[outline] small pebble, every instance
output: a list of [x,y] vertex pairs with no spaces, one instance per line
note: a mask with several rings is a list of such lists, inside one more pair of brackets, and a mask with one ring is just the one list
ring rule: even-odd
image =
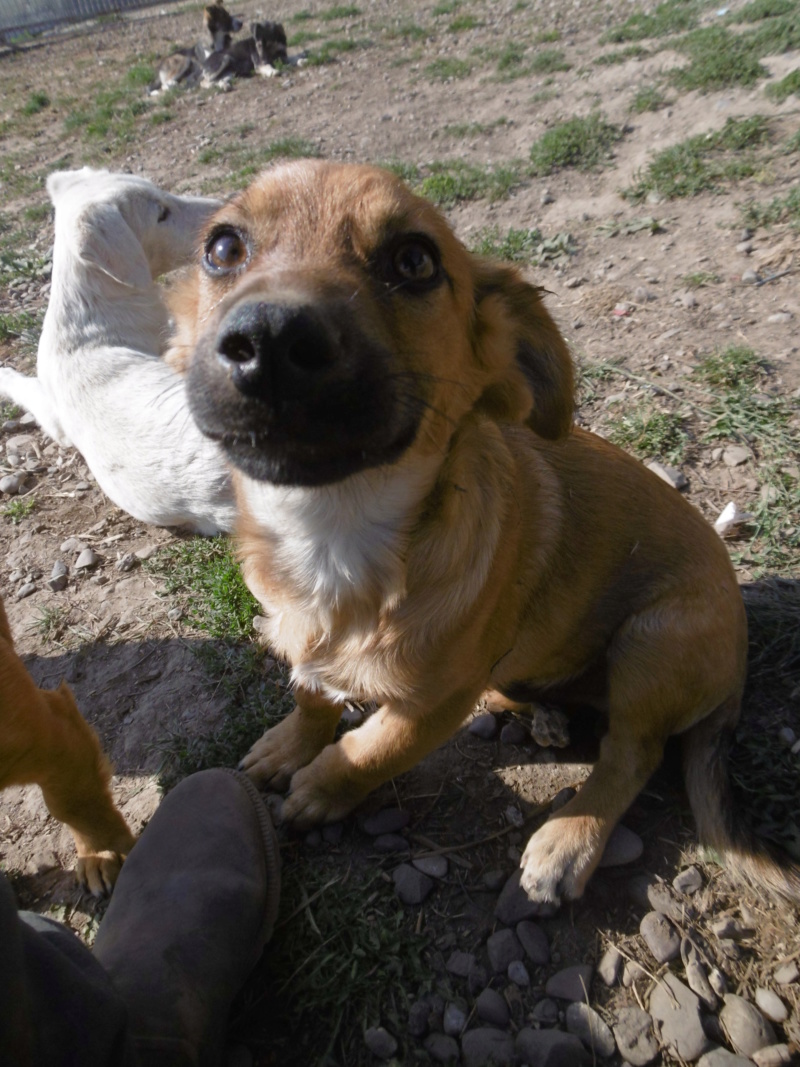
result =
[[771,324],[784,324],[790,322],[793,317],[792,313],[787,311],[779,311],[768,316],[767,322]]
[[751,1058],[757,1067],[783,1067],[783,1065],[789,1065],[795,1062],[795,1058],[789,1046],[785,1044],[774,1044],[776,1045],[766,1046],[756,1051]]
[[451,974],[457,977],[466,978],[470,972],[470,970],[476,966],[477,962],[475,955],[458,950],[453,952],[446,962],[445,969]]
[[555,1026],[558,1021],[559,1013],[557,1002],[549,998],[544,998],[535,1004],[532,1013],[532,1020],[542,1026]]
[[599,863],[599,867],[604,868],[620,866],[632,863],[640,858],[644,850],[643,841],[638,835],[623,825],[619,824],[614,829],[605,847],[602,858]]
[[530,984],[530,976],[524,963],[520,960],[512,960],[509,964],[507,970],[507,975],[510,981],[521,988],[527,988]]
[[782,728],[778,733],[778,739],[783,746],[790,749],[795,743],[797,739],[794,730],[790,727],[787,726]]
[[75,563],[75,569],[87,569],[97,564],[99,558],[95,552],[89,548],[85,548],[79,554]]
[[155,544],[151,544],[135,550],[134,554],[139,560],[143,561],[148,560],[154,556],[159,551],[159,545]]
[[399,834],[389,833],[391,834],[382,834],[373,839],[372,846],[376,851],[389,854],[394,853],[404,853],[409,851],[410,847],[409,842],[406,838]]
[[370,1052],[380,1059],[387,1060],[391,1058],[397,1050],[398,1045],[394,1037],[387,1032],[382,1026],[369,1029],[365,1032],[364,1039],[366,1045]]
[[789,984],[795,982],[800,975],[800,968],[796,960],[792,960],[779,966],[774,972],[773,976],[776,983],[782,985]]
[[555,198],[549,190],[544,190],[540,197],[540,205],[545,206],[555,202]]
[[3,477],[0,481],[0,492],[11,495],[18,493],[20,488],[24,481],[24,475],[13,474]]
[[68,578],[67,574],[63,573],[55,577],[51,577],[48,581],[48,587],[54,592],[60,592],[67,588],[68,582]]
[[521,745],[531,738],[529,732],[520,722],[515,720],[504,725],[500,733],[500,739],[502,743],[510,745]]
[[450,1002],[446,1005],[443,1017],[443,1027],[445,1034],[455,1037],[459,1036],[466,1026],[467,1020],[467,1013],[455,1003]]
[[780,1024],[784,1022],[788,1016],[788,1010],[782,1000],[773,991],[760,987],[755,990],[755,1002],[760,1011],[771,1021]]
[[443,1033],[434,1032],[425,1039],[424,1046],[429,1056],[436,1062],[446,1064],[453,1064],[459,1061],[459,1051],[458,1044],[455,1038]]
[[629,1007],[619,1010],[613,1031],[617,1046],[624,1061],[634,1067],[643,1067],[653,1061],[658,1054],[659,1048],[653,1032],[652,1017],[639,1007]]
[[717,968],[712,968],[708,974],[709,983],[713,991],[719,998],[723,998],[727,991],[727,982],[723,973]]
[[751,932],[745,928],[739,921],[734,918],[729,916],[725,916],[713,921],[710,925],[711,932],[719,939],[731,939],[736,940],[746,936]]
[[488,938],[486,946],[490,965],[495,974],[506,974],[510,962],[522,960],[524,953],[523,948],[514,931],[510,929],[499,929]]
[[534,966],[544,966],[550,962],[550,950],[546,934],[540,926],[528,919],[517,924],[516,929],[516,935],[526,955]]
[[651,460],[645,464],[647,468],[668,484],[677,490],[684,488],[688,485],[688,481],[683,473],[672,467],[663,464],[655,460]]
[[567,1031],[577,1036],[587,1048],[605,1058],[612,1056],[616,1049],[615,1041],[611,1030],[594,1009],[584,1003],[577,1002],[569,1005],[566,1011],[566,1021]]
[[545,989],[547,996],[554,997],[572,1002],[588,1000],[593,972],[592,966],[587,964],[580,964],[565,968],[552,975],[547,981]]
[[611,987],[615,985],[619,980],[623,964],[623,958],[621,954],[614,945],[610,945],[605,952],[597,967],[597,973],[606,986]]
[[677,892],[691,895],[698,891],[702,886],[702,876],[696,867],[690,866],[679,873],[671,883]]
[[747,269],[742,273],[741,278],[742,283],[747,284],[754,284],[758,282],[759,278],[757,273],[751,269]]
[[429,896],[435,885],[434,881],[408,864],[403,864],[392,872],[392,876],[395,886],[396,894],[403,904],[419,905]]
[[61,552],[73,553],[77,553],[82,551],[88,547],[85,542],[76,537],[72,536],[61,543],[60,548]]
[[498,869],[485,872],[482,877],[482,880],[487,889],[493,892],[499,891],[507,880],[507,873]]
[[499,1067],[512,1067],[516,1062],[514,1040],[511,1035],[500,1030],[482,1027],[469,1030],[462,1036],[462,1067],[485,1067],[489,1064]]
[[676,1057],[690,1063],[711,1049],[711,1044],[703,1029],[700,1012],[700,1003],[696,995],[674,975],[666,972],[651,993],[649,1005],[650,1014],[660,1026],[661,1043]]
[[624,988],[630,988],[634,983],[643,979],[649,978],[649,976],[642,966],[632,959],[625,962],[622,979],[622,984]]
[[468,725],[468,732],[484,740],[490,740],[494,738],[498,731],[498,721],[497,716],[491,713],[484,713],[475,717]]
[[704,1054],[697,1062],[697,1067],[751,1067],[753,1061],[748,1058],[740,1056],[730,1052],[723,1047],[719,1047]]
[[133,553],[127,553],[117,560],[114,565],[116,570],[122,573],[128,573],[137,565],[138,561],[136,557]]
[[428,857],[421,857],[412,859],[413,866],[430,877],[441,880],[447,876],[448,872],[448,860],[443,856],[432,856]]
[[654,911],[644,916],[640,924],[640,932],[652,954],[658,963],[666,963],[676,958],[680,951],[680,935],[667,917]]
[[16,593],[16,599],[19,600],[26,598],[36,592],[37,588],[34,582],[27,582],[18,589]]
[[408,811],[397,809],[388,808],[365,817],[361,823],[362,830],[369,835],[375,837],[386,834],[394,834],[407,827],[411,817]]
[[751,1056],[762,1047],[776,1043],[774,1030],[758,1009],[742,997],[726,993],[719,1018],[728,1040],[736,1052],[746,1056]]
[[483,1021],[502,1028],[507,1027],[510,1019],[510,1011],[507,1003],[501,994],[490,988],[486,988],[481,992],[476,1001],[476,1011],[479,1018]]

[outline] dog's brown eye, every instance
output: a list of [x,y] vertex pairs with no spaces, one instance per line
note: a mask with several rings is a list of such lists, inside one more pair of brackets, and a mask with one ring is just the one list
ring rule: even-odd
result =
[[242,237],[231,229],[216,233],[207,243],[203,263],[213,273],[229,272],[236,269],[244,264],[248,257],[248,249]]
[[429,249],[420,242],[408,241],[398,246],[394,251],[392,264],[395,272],[400,279],[411,283],[422,284],[432,282],[438,275],[438,263]]

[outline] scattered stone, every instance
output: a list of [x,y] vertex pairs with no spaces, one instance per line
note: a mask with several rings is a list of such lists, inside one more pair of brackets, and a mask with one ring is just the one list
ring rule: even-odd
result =
[[429,857],[421,857],[412,859],[412,863],[415,868],[432,878],[441,880],[447,876],[449,868],[447,859],[443,856],[431,856]]
[[790,322],[793,317],[792,313],[788,311],[781,311],[771,314],[767,318],[767,322],[771,324],[784,324]]
[[437,1062],[447,1064],[457,1063],[459,1059],[459,1051],[458,1044],[455,1038],[443,1033],[432,1033],[425,1039],[424,1046],[430,1057]]
[[742,997],[732,994],[725,994],[724,1003],[719,1015],[720,1022],[728,1040],[736,1052],[746,1056],[751,1056],[762,1047],[776,1043],[775,1033],[771,1025],[762,1015],[757,1008]]
[[711,1044],[703,1028],[700,1015],[700,1003],[698,997],[673,974],[667,973],[662,976],[651,994],[649,1007],[651,1016],[659,1027],[661,1043],[676,1057],[688,1061],[693,1061],[711,1049]]
[[755,1001],[758,1008],[766,1018],[773,1022],[780,1024],[784,1022],[788,1016],[788,1011],[783,1001],[773,991],[759,986],[755,991]]
[[501,994],[490,988],[485,988],[476,1000],[476,1011],[479,1018],[483,1021],[502,1028],[507,1027],[510,1019],[510,1011],[507,1003]]
[[612,1055],[616,1048],[615,1040],[610,1029],[594,1009],[583,1003],[577,1002],[569,1005],[566,1011],[566,1024],[568,1032],[577,1036],[590,1051],[598,1054],[602,1057],[606,1058]]
[[662,882],[651,882],[648,887],[646,893],[647,899],[652,909],[678,923],[684,923],[687,918],[694,918],[695,910],[691,904],[683,900],[675,894],[671,887]]
[[748,461],[751,457],[751,451],[744,446],[736,445],[729,445],[724,450],[722,456],[723,461],[727,466],[732,467],[740,466]]
[[627,960],[624,966],[622,982],[624,988],[629,988],[637,981],[649,978],[647,971],[639,964],[635,961]]
[[0,430],[7,433],[14,433],[18,428],[19,430],[20,423],[18,419],[10,419],[12,420],[7,420],[0,425]]
[[712,1050],[701,1057],[697,1063],[697,1067],[752,1067],[752,1060],[732,1053],[721,1047]]
[[484,713],[475,717],[468,725],[468,732],[484,740],[490,740],[494,738],[498,731],[498,721],[497,716],[492,713]]
[[75,484],[75,491],[79,492],[83,492],[87,491],[91,489],[91,484],[85,481],[81,481]]
[[547,708],[534,703],[531,725],[531,735],[534,741],[541,747],[549,747],[562,748],[569,746],[569,720],[565,713],[559,709],[553,708]]
[[65,572],[57,576],[51,577],[48,581],[48,587],[54,592],[60,592],[67,588],[68,582],[68,576]]
[[667,917],[653,910],[644,916],[640,924],[640,932],[650,951],[658,963],[666,963],[676,958],[680,951],[680,937],[676,929]]
[[467,984],[469,992],[473,996],[477,996],[487,985],[489,981],[488,971],[482,964],[476,963],[469,971],[467,978]]
[[521,988],[526,988],[530,986],[530,976],[524,963],[520,960],[514,960],[509,963],[507,970],[507,976],[515,985]]
[[707,1008],[713,1011],[718,1007],[718,999],[709,982],[703,960],[699,950],[692,940],[688,937],[682,937],[680,949],[689,988],[697,995]]
[[611,987],[618,983],[623,964],[623,958],[621,954],[614,945],[610,945],[605,952],[597,967],[597,973],[606,986]]
[[696,296],[692,291],[687,291],[680,295],[680,301],[683,306],[688,309],[694,308],[699,304]]
[[542,966],[550,963],[550,951],[548,941],[545,933],[540,926],[528,919],[517,924],[516,929],[516,935],[529,960],[536,966]]
[[18,422],[21,427],[36,427],[38,424],[34,415],[30,412],[26,412],[19,418]]
[[158,551],[160,546],[156,544],[149,544],[151,545],[144,546],[136,550],[134,554],[139,560],[144,561],[153,557]]
[[520,745],[530,738],[529,732],[518,720],[513,721],[505,724],[500,733],[500,739],[502,743],[510,745]]
[[410,848],[409,842],[406,838],[399,834],[381,834],[373,840],[372,845],[376,851],[387,854],[408,852]]
[[636,1067],[644,1067],[658,1055],[659,1047],[654,1035],[651,1016],[639,1007],[628,1007],[620,1010],[612,1030],[617,1046],[624,1061]]
[[796,960],[791,960],[777,968],[773,973],[774,980],[777,984],[784,985],[795,982],[800,975],[800,968]]
[[333,845],[337,845],[341,842],[344,828],[343,823],[338,822],[324,824],[321,830],[322,838],[328,844]]
[[133,553],[127,553],[116,561],[114,565],[116,570],[122,573],[127,573],[134,569],[134,568],[139,562]]
[[93,567],[98,563],[99,559],[98,555],[90,548],[85,548],[79,554],[75,563],[75,569],[87,569]]
[[787,726],[782,728],[778,733],[778,739],[784,747],[791,749],[797,740],[794,730],[790,727]]
[[510,929],[501,929],[492,934],[487,941],[486,947],[490,966],[495,974],[505,974],[510,963],[514,960],[522,960],[524,951],[514,931]]
[[589,989],[592,981],[593,969],[590,964],[579,964],[562,969],[550,977],[547,981],[545,991],[547,995],[572,1002],[588,1000]]
[[555,1030],[535,1030],[525,1027],[516,1036],[516,1049],[521,1061],[536,1065],[536,1067],[581,1067],[592,1064],[592,1057],[584,1048],[579,1038],[574,1035]]
[[554,813],[564,806],[577,795],[577,791],[571,787],[564,787],[554,796],[551,802],[551,812]]
[[612,314],[617,317],[627,317],[634,310],[634,306],[632,303],[625,301],[621,301],[616,304],[612,310]]
[[0,492],[11,495],[17,494],[24,481],[25,476],[21,474],[11,474],[0,479]]
[[448,972],[456,977],[467,978],[471,969],[475,967],[477,963],[476,957],[472,954],[457,950],[453,952],[447,961],[445,967]]
[[742,283],[747,284],[755,284],[759,281],[759,277],[757,273],[751,269],[747,269],[742,273],[741,278]]
[[88,548],[85,542],[78,538],[73,536],[61,543],[60,548],[61,552],[74,553],[79,553]]
[[506,880],[507,876],[504,871],[498,869],[485,872],[482,877],[482,880],[487,889],[493,892],[500,890]]
[[426,875],[416,869],[409,864],[402,864],[392,872],[396,894],[403,904],[419,905],[428,897],[435,885],[434,881]]
[[19,600],[26,598],[38,590],[35,582],[26,582],[16,591],[16,599]]
[[365,1043],[370,1052],[380,1059],[387,1060],[391,1058],[397,1050],[397,1042],[394,1037],[390,1034],[382,1027],[368,1028],[364,1036]]
[[410,1035],[418,1040],[424,1037],[428,1030],[428,1021],[430,1013],[430,1007],[427,997],[414,1002],[409,1009],[407,1025],[407,1030]]
[[677,490],[684,488],[688,485],[688,481],[682,473],[676,469],[663,464],[655,460],[651,460],[645,464],[647,468],[668,484]]
[[532,1020],[542,1026],[552,1027],[557,1024],[559,1016],[559,1010],[556,1001],[549,998],[544,998],[536,1003],[532,1012]]
[[566,280],[565,287],[569,289],[574,289],[579,287],[585,283],[586,279],[582,277],[578,276],[572,276]]
[[[179,621],[183,616],[183,609],[179,606],[174,606],[168,610],[167,615],[168,619],[173,622]],[[104,575],[97,575],[91,580],[97,584],[105,584],[108,580]]]
[[517,870],[508,879],[501,892],[495,907],[495,916],[507,926],[515,926],[519,921],[535,918],[540,914],[540,905],[529,898],[520,883],[522,871]]
[[679,873],[673,880],[672,885],[676,891],[688,895],[692,895],[701,888],[703,883],[702,876],[696,867],[690,866]]
[[55,854],[51,849],[44,848],[35,852],[31,857],[27,864],[25,869],[27,874],[42,874],[59,867],[59,862]]
[[540,197],[540,205],[545,206],[555,202],[555,198],[550,191],[551,190],[546,189],[542,193]]
[[736,251],[740,253],[747,254],[751,253],[753,250],[753,245],[751,239],[744,239],[736,245]]
[[497,1067],[512,1067],[516,1062],[514,1040],[510,1034],[494,1028],[482,1027],[467,1031],[462,1037],[462,1062],[465,1067],[485,1067],[490,1063]]
[[714,992],[719,998],[723,998],[727,991],[727,982],[723,973],[718,968],[712,968],[708,975],[709,983]]
[[599,864],[601,868],[621,866],[634,862],[640,858],[644,849],[643,841],[638,835],[619,823],[614,829],[607,843]]
[[785,1044],[775,1044],[777,1045],[766,1046],[756,1051],[751,1058],[757,1067],[784,1067],[782,1066],[794,1063],[794,1056],[789,1046]]
[[386,834],[394,834],[407,827],[411,818],[410,812],[399,809],[388,808],[365,817],[361,823],[362,830],[369,835],[375,837]]
[[654,301],[656,298],[656,294],[652,291],[643,286],[638,286],[634,291],[634,298],[637,303],[645,303]]
[[524,817],[519,808],[515,805],[509,805],[505,810],[504,814],[507,822],[512,826],[519,828],[524,824]]
[[467,1014],[463,1009],[453,1002],[450,1002],[446,1005],[443,1017],[443,1027],[445,1034],[455,1037],[460,1035],[467,1023]]

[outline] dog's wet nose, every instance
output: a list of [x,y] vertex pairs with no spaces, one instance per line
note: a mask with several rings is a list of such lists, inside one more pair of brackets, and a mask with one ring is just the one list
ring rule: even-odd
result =
[[309,307],[258,302],[241,305],[228,314],[223,322],[217,337],[216,349],[218,358],[230,368],[232,380],[237,389],[245,395],[276,400],[319,381],[324,372],[336,360],[330,330]]

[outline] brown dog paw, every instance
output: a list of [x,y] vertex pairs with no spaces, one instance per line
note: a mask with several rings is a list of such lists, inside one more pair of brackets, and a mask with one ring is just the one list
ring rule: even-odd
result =
[[287,718],[263,734],[241,761],[238,769],[247,774],[258,788],[282,792],[286,790],[295,772],[312,762],[329,739],[306,728],[307,720],[295,710]]
[[110,895],[121,870],[124,858],[114,851],[102,851],[78,856],[75,872],[78,883],[96,897],[100,898]]
[[603,846],[598,837],[594,821],[579,817],[550,819],[530,838],[520,863],[522,869],[521,884],[530,899],[537,902],[559,904],[565,900],[573,900],[581,897],[588,881],[602,855]]

